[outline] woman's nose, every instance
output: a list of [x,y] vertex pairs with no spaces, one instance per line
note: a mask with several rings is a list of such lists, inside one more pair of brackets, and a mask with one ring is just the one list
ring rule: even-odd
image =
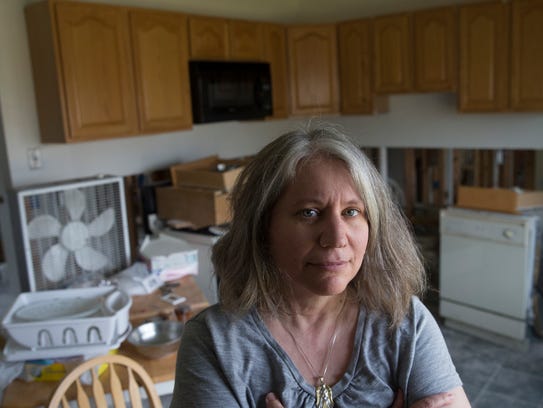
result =
[[341,216],[329,216],[325,221],[322,226],[319,242],[320,246],[324,248],[338,248],[343,247],[347,245],[347,232],[345,222]]

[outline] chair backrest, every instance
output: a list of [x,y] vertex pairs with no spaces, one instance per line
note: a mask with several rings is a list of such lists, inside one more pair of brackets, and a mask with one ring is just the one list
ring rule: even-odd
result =
[[[72,370],[59,384],[49,402],[48,408],[64,408],[73,407],[69,401],[75,401],[78,407],[83,408],[91,407],[91,400],[96,408],[106,408],[110,406],[117,408],[126,408],[126,399],[130,402],[129,406],[136,408],[142,408],[142,397],[140,391],[142,387],[147,395],[149,406],[155,408],[162,408],[161,402],[152,379],[142,366],[133,360],[125,356],[112,354],[108,354],[87,360]],[[103,371],[105,363],[107,367],[102,374],[98,374],[98,370]],[[108,404],[108,395],[112,401]]]

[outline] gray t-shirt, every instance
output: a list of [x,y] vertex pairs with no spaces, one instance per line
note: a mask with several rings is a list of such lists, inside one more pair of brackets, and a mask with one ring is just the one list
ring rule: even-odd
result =
[[[175,384],[171,408],[206,407],[220,408],[243,407],[265,407],[265,395],[273,391],[287,408],[313,407],[315,403],[315,388],[305,381],[289,357],[271,335],[258,313],[254,311],[241,318],[235,318],[223,312],[216,304],[202,312],[186,324],[178,355]],[[417,297],[413,297],[410,313],[397,329],[391,330],[384,318],[376,313],[368,313],[362,308],[359,313],[352,360],[342,379],[332,387],[336,407],[390,407],[399,388],[403,389],[409,404],[426,396],[446,391],[461,385],[461,381],[452,362],[439,327],[431,314]]]

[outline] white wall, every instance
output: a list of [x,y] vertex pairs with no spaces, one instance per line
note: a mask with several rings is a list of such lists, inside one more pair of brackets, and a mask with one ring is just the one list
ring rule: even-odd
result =
[[[12,187],[104,173],[126,175],[164,167],[176,162],[190,160],[210,154],[218,154],[225,157],[250,154],[281,133],[294,127],[299,123],[300,119],[242,123],[234,122],[194,126],[193,130],[166,134],[69,145],[41,145],[40,141],[23,9],[29,0],[0,0],[0,102],[8,163],[0,163],[0,170],[9,173],[8,182]],[[376,116],[351,116],[327,118],[344,126],[347,132],[367,146],[418,147],[486,147],[543,149],[543,114],[458,114],[455,107],[456,99],[454,95],[438,94],[434,95],[403,95],[390,97],[390,113]],[[264,19],[266,15],[274,16],[270,20],[280,21],[283,17],[288,20],[277,8],[290,4],[289,0],[256,2],[252,0],[190,0],[174,2],[170,0],[116,0],[117,4],[174,9],[204,14],[221,14],[232,17]],[[27,165],[27,149],[38,145],[42,151],[43,168],[31,171]]]

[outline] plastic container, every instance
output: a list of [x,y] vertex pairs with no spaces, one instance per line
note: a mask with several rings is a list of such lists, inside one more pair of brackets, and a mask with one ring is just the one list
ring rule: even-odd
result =
[[129,317],[129,312],[132,300],[128,295],[114,287],[107,287],[69,289],[20,293],[2,321],[2,325],[10,339],[20,346],[33,350],[60,348],[73,348],[114,344],[130,328]]

